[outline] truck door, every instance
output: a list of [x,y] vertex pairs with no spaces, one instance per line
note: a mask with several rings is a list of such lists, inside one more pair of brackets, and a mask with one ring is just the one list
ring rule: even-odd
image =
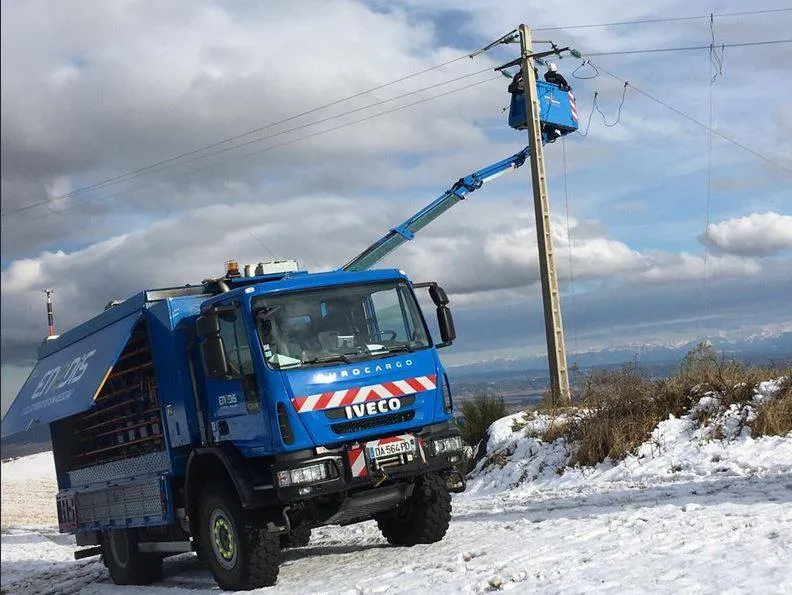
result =
[[212,413],[212,432],[216,441],[232,441],[253,446],[252,441],[260,444],[269,432],[268,425],[262,423],[261,414],[262,408],[258,382],[252,360],[249,337],[243,312],[238,305],[217,307],[219,335],[225,352],[227,374],[223,377],[207,378],[207,393],[209,409]]

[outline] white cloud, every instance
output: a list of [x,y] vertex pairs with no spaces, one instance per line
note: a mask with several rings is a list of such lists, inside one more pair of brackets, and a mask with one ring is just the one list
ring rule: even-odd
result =
[[711,224],[701,237],[701,241],[712,248],[726,253],[750,256],[772,255],[782,251],[792,249],[792,216],[771,212],[765,213],[755,213],[747,216],[728,219],[719,223]]
[[[650,282],[673,282],[705,279],[705,258],[684,252],[679,254],[659,253],[651,253],[647,259],[648,268],[641,273],[641,278]],[[706,260],[706,278],[752,277],[762,272],[762,267],[760,263],[753,259],[729,255],[720,256],[711,254]]]

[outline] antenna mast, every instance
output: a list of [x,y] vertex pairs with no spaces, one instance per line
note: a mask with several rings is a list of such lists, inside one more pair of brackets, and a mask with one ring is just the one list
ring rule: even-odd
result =
[[54,289],[51,288],[43,290],[46,295],[47,307],[48,329],[48,336],[52,338],[56,334],[55,330],[53,310],[52,299],[52,295],[55,291]]

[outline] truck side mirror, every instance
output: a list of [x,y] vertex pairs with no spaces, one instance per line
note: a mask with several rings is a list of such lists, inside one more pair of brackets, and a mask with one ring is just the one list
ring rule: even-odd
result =
[[449,303],[449,299],[444,289],[440,286],[436,284],[429,285],[429,292],[430,296],[434,303],[438,307],[445,306]]
[[201,350],[204,369],[207,376],[213,378],[223,379],[229,377],[229,370],[222,337],[217,333],[204,339],[201,345]]
[[202,339],[200,347],[205,372],[208,377],[221,379],[229,377],[229,369],[223,342],[220,332],[219,316],[216,310],[212,310],[196,319],[196,335]]
[[456,338],[455,328],[451,311],[446,305],[437,306],[437,317],[442,343],[435,345],[439,348],[450,346]]
[[434,345],[438,348],[446,347],[451,345],[456,337],[455,329],[451,312],[447,306],[450,301],[444,289],[435,282],[413,283],[413,288],[428,288],[429,293],[432,300],[436,306],[438,325],[442,341],[441,343]]
[[196,322],[196,335],[200,338],[207,338],[211,336],[219,335],[220,332],[219,319],[217,312],[213,310],[199,317]]

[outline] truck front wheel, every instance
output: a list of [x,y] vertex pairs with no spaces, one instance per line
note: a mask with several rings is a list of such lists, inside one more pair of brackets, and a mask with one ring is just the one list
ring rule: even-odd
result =
[[278,535],[268,533],[266,529],[247,523],[236,493],[225,484],[215,482],[207,485],[203,492],[199,506],[200,538],[201,558],[208,563],[218,585],[225,590],[246,590],[273,585],[277,581],[280,559],[280,545]]
[[118,585],[145,585],[153,583],[159,580],[162,574],[162,557],[156,554],[148,553],[141,553],[138,549],[138,536],[134,530],[125,529],[107,531],[104,536],[102,547],[102,558],[114,583]]
[[416,481],[412,495],[397,509],[375,516],[380,530],[390,544],[408,546],[432,543],[442,540],[449,526],[451,511],[451,500],[445,480],[438,474],[430,472]]

